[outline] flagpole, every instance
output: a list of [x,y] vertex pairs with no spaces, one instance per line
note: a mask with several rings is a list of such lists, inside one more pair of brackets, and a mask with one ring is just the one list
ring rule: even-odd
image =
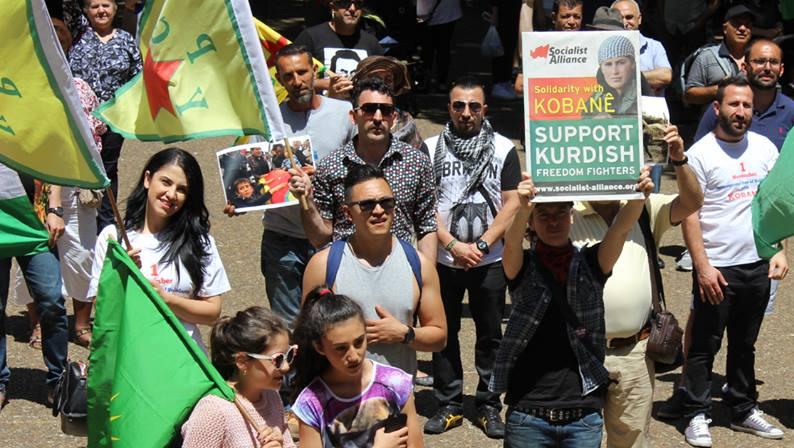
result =
[[[300,169],[295,162],[294,158],[294,154],[287,138],[285,136],[284,141],[285,147],[285,151],[290,161],[292,169],[297,170]],[[305,194],[299,196],[300,203],[303,210],[307,210],[309,209],[307,201]]]
[[248,424],[252,426],[258,435],[261,431],[262,428],[259,427],[247,411],[242,405],[239,400],[238,396],[235,396],[234,403],[238,410],[242,415],[244,419]]
[[112,208],[117,225],[117,227],[122,237],[126,247],[128,251],[133,249],[130,242],[119,211],[117,205],[115,196],[113,193],[112,189],[109,185],[105,190],[110,204]]

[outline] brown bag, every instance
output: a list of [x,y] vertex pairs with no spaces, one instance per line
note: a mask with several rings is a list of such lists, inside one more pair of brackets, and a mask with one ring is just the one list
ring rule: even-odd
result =
[[100,208],[102,200],[104,194],[103,190],[89,189],[84,189],[80,188],[78,194],[79,202],[82,206],[90,208]]
[[661,275],[657,262],[658,257],[654,240],[651,233],[650,224],[650,217],[644,207],[639,223],[644,237],[648,261],[651,274],[652,300],[651,332],[647,343],[646,356],[656,362],[656,367],[659,372],[675,369],[682,360],[682,345],[683,331],[674,315],[666,309],[664,302]]
[[658,363],[666,364],[670,365],[675,364],[680,352],[682,348],[682,343],[683,331],[679,325],[677,319],[672,313],[665,310],[658,313],[656,311],[651,319],[651,330],[646,349],[646,356]]

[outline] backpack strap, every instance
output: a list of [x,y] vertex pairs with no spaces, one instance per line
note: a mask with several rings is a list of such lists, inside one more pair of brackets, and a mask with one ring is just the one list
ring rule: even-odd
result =
[[333,242],[330,247],[326,267],[326,278],[325,283],[328,288],[332,287],[335,281],[341,262],[344,252],[344,247],[347,242],[344,238]]
[[414,247],[409,243],[403,240],[398,238],[398,241],[402,247],[403,250],[410,265],[418,285],[421,297],[423,283],[421,269],[421,262],[418,253]]
[[418,314],[421,304],[423,283],[421,269],[421,261],[415,248],[409,243],[401,239],[397,238],[398,241],[402,247],[418,285],[420,296],[419,294],[419,299],[415,308],[413,318],[413,326],[416,326],[418,319]]
[[719,52],[720,45],[715,45],[707,48],[707,50],[711,52],[715,58],[718,64],[724,73],[726,77],[731,76],[732,72],[731,68],[728,63],[725,59],[720,57]]
[[646,248],[647,260],[651,274],[652,302],[654,313],[657,314],[665,310],[666,306],[661,272],[658,265],[658,255],[655,240],[652,233],[650,215],[647,210],[647,207],[643,206],[642,213],[638,221],[638,223],[642,232]]

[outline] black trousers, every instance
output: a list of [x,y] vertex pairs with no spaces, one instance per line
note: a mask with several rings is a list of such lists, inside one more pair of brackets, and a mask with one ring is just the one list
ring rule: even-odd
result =
[[453,21],[445,24],[422,27],[423,36],[422,53],[421,57],[428,71],[432,70],[434,61],[435,61],[435,78],[438,83],[446,83],[450,66],[451,52],[451,42],[457,21]]
[[726,372],[729,389],[725,401],[731,408],[731,413],[733,421],[742,421],[756,405],[757,394],[754,370],[756,342],[769,298],[770,282],[768,275],[768,261],[760,261],[749,264],[718,268],[729,285],[723,287],[724,300],[716,306],[701,300],[697,280],[697,272],[693,270],[694,320],[691,345],[686,362],[685,381],[687,391],[684,402],[685,414],[690,418],[699,413],[709,414],[711,410],[711,383],[714,358],[721,346],[723,334],[727,328],[728,339]]
[[460,330],[464,293],[468,291],[469,307],[475,326],[475,367],[479,376],[475,399],[476,406],[489,405],[501,410],[501,402],[498,394],[488,391],[488,385],[493,369],[496,354],[502,338],[501,322],[504,311],[506,283],[501,262],[498,262],[468,270],[449,268],[438,263],[437,267],[439,275],[441,294],[448,325],[447,344],[444,350],[433,354],[434,393],[441,406],[451,405],[463,407],[463,372],[460,354],[460,344],[458,334]]
[[500,2],[496,26],[504,51],[504,55],[500,57],[492,59],[492,71],[493,83],[510,82],[512,77],[513,62],[518,43],[519,17],[522,0],[509,0]]
[[[118,163],[124,138],[119,134],[109,130],[101,136],[103,148],[102,147],[101,155],[105,171],[107,176],[111,182],[110,187],[117,201],[119,201],[118,192]],[[111,205],[107,194],[104,194],[97,216],[97,235],[107,226],[115,223],[115,219]]]

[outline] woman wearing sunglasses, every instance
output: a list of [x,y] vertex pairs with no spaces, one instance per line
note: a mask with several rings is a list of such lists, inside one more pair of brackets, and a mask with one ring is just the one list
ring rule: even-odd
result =
[[213,364],[223,377],[235,390],[239,402],[257,425],[255,429],[245,419],[234,403],[213,395],[207,395],[200,400],[182,428],[183,447],[210,448],[214,447],[233,448],[286,448],[295,446],[284,418],[284,410],[278,391],[297,353],[297,346],[289,345],[289,333],[283,321],[269,310],[257,305],[239,312],[233,317],[225,316],[216,323],[211,333],[211,358]]

